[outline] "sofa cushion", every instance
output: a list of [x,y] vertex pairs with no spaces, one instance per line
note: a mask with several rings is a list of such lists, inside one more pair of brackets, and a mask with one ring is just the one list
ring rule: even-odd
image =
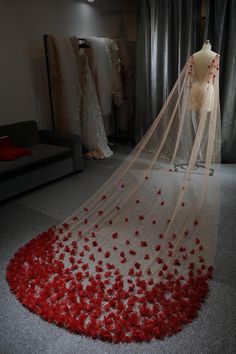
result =
[[0,161],[0,181],[5,179],[10,178],[29,171],[46,166],[50,164],[67,158],[71,156],[72,154],[71,150],[68,148],[55,145],[45,144],[37,144],[31,147],[32,154],[29,156],[22,157],[14,161]]
[[0,126],[0,137],[3,136],[8,136],[11,140],[13,144],[13,145],[21,147],[27,147],[40,143],[40,133],[38,129],[37,124],[35,121],[24,121],[26,122],[21,122],[13,124],[6,125]]

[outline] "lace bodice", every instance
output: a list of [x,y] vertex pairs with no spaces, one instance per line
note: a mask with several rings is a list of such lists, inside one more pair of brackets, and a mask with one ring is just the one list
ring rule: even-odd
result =
[[215,91],[219,87],[213,84],[216,76],[216,73],[219,69],[219,55],[217,54],[214,58],[209,64],[204,79],[200,80],[196,72],[193,56],[191,56],[190,61],[190,69],[189,73],[191,77],[190,85],[191,85],[190,93],[189,98],[189,102],[190,106],[193,111],[199,111],[204,104],[205,107],[208,112],[212,111],[214,105],[215,95]]

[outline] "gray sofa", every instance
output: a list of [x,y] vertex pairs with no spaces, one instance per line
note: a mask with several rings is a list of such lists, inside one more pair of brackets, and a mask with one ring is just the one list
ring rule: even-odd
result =
[[29,156],[21,157],[13,161],[0,161],[0,201],[4,200],[8,198],[36,187],[69,174],[83,170],[82,148],[79,136],[75,135],[71,135],[67,137],[58,136],[55,132],[44,130],[39,130],[35,121],[26,121],[8,125],[0,126],[0,136],[9,136],[15,146],[31,148],[32,154]]

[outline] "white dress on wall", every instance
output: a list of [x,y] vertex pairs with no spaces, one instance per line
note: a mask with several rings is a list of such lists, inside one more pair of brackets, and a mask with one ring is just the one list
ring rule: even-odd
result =
[[112,151],[108,145],[108,142],[105,130],[100,107],[97,96],[95,86],[88,63],[88,59],[86,55],[80,52],[79,57],[80,76],[81,84],[81,106],[80,110],[81,120],[81,137],[83,143],[86,147],[88,151],[87,156],[98,158],[105,158],[109,157],[113,154]]

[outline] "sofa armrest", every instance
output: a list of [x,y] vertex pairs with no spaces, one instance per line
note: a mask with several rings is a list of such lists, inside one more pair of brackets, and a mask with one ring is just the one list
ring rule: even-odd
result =
[[79,136],[74,134],[71,134],[67,136],[62,136],[58,134],[53,131],[45,130],[40,130],[40,142],[42,143],[55,145],[69,147],[72,151],[72,155],[74,170],[75,172],[83,169],[83,165],[82,148],[81,141]]

